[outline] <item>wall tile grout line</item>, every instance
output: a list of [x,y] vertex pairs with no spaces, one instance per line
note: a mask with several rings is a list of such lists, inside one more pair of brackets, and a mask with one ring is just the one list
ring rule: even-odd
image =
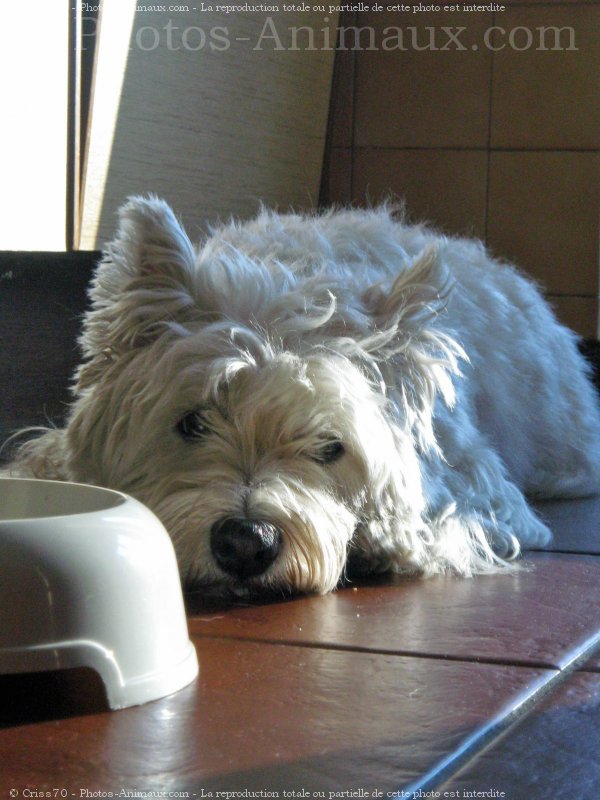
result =
[[[600,152],[600,148],[574,147],[570,148],[562,147],[516,147],[498,146],[494,147],[482,146],[441,145],[437,146],[393,145],[386,145],[370,144],[368,145],[354,145],[353,150],[357,152],[387,151],[400,152],[459,152],[524,153],[584,153],[595,154]],[[337,145],[335,149],[349,149]]]

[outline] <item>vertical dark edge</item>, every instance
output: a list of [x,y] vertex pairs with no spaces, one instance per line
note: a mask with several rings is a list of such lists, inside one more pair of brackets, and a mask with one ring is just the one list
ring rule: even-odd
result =
[[80,81],[79,98],[79,172],[78,179],[79,207],[77,217],[77,234],[76,248],[80,249],[81,227],[85,187],[84,183],[86,174],[88,153],[89,134],[93,96],[95,61],[97,46],[98,31],[100,24],[100,13],[97,5],[86,8],[85,15],[81,15],[80,24],[79,44],[80,54],[80,70],[79,77]]
[[321,209],[328,205],[330,194],[330,163],[332,146],[334,123],[334,109],[340,77],[339,58],[338,54],[339,32],[339,26],[342,12],[340,12],[337,25],[336,34],[336,43],[333,58],[332,75],[330,85],[329,101],[325,141],[323,154],[318,202],[318,208]]
[[[495,51],[492,47],[490,66],[489,84],[488,99],[489,104],[488,113],[488,129],[487,142],[486,165],[485,207],[484,210],[484,240],[487,246],[488,242],[490,205],[491,172],[492,150],[493,105],[494,99],[493,93],[494,83],[495,55]],[[492,27],[494,27],[496,22],[496,12],[492,10]]]
[[[351,131],[351,139],[350,144],[351,148],[350,169],[350,203],[355,204],[355,169],[356,147],[356,108],[357,86],[358,67],[360,55],[360,49],[353,50],[352,59],[352,96]],[[359,10],[351,13],[351,24],[356,27],[360,27],[360,23]]]
[[67,102],[67,128],[66,213],[65,226],[66,248],[68,252],[76,248],[78,237],[79,198],[80,154],[79,132],[80,112],[80,48],[79,43],[80,33],[81,8],[79,3],[74,3],[70,0],[65,0],[68,4],[68,79]]
[[[336,36],[336,41],[332,74],[327,129],[322,168],[319,198],[319,207],[323,208],[330,204],[330,164],[333,147],[334,129],[335,125],[334,112],[342,76],[342,71],[340,67],[340,29],[348,24],[355,25],[357,16],[355,12],[340,11]],[[351,173],[353,168],[354,134],[354,116],[355,70],[356,56],[352,51],[352,87],[351,140],[350,146],[351,154]],[[349,199],[352,203],[352,193]]]

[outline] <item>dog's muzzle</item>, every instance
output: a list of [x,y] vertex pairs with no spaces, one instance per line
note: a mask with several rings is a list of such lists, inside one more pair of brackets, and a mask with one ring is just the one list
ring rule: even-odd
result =
[[282,534],[276,526],[264,521],[235,518],[223,518],[212,525],[210,533],[210,542],[212,553],[218,566],[226,573],[238,579],[245,579],[264,573],[277,557],[281,546]]

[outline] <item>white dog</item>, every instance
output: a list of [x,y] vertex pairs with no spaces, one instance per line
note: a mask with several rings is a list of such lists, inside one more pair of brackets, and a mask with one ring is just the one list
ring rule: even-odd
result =
[[390,570],[428,575],[449,571],[463,576],[505,568],[522,546],[540,546],[549,540],[549,531],[528,506],[523,494],[567,498],[600,489],[600,415],[574,335],[558,323],[534,285],[511,267],[492,260],[479,242],[441,237],[425,227],[397,222],[387,210],[329,212],[319,217],[264,213],[248,224],[231,223],[213,233],[197,252],[167,204],[153,197],[131,199],[121,211],[120,228],[97,270],[81,341],[86,359],[76,375],[75,398],[65,430],[50,430],[24,446],[16,469],[35,475],[95,483],[129,492],[153,509],[172,535],[184,581],[216,594],[244,596],[269,590],[325,592],[334,589],[351,564],[366,572]]

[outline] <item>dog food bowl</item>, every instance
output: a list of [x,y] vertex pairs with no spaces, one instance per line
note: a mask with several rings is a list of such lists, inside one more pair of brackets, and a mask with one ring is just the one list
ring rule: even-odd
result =
[[171,541],[158,519],[144,505],[119,492],[85,485],[41,480],[0,478],[0,673],[32,672],[89,666],[99,674],[106,688],[108,704],[114,709],[137,705],[174,693],[191,682],[199,672],[196,651],[189,639],[176,561]]

